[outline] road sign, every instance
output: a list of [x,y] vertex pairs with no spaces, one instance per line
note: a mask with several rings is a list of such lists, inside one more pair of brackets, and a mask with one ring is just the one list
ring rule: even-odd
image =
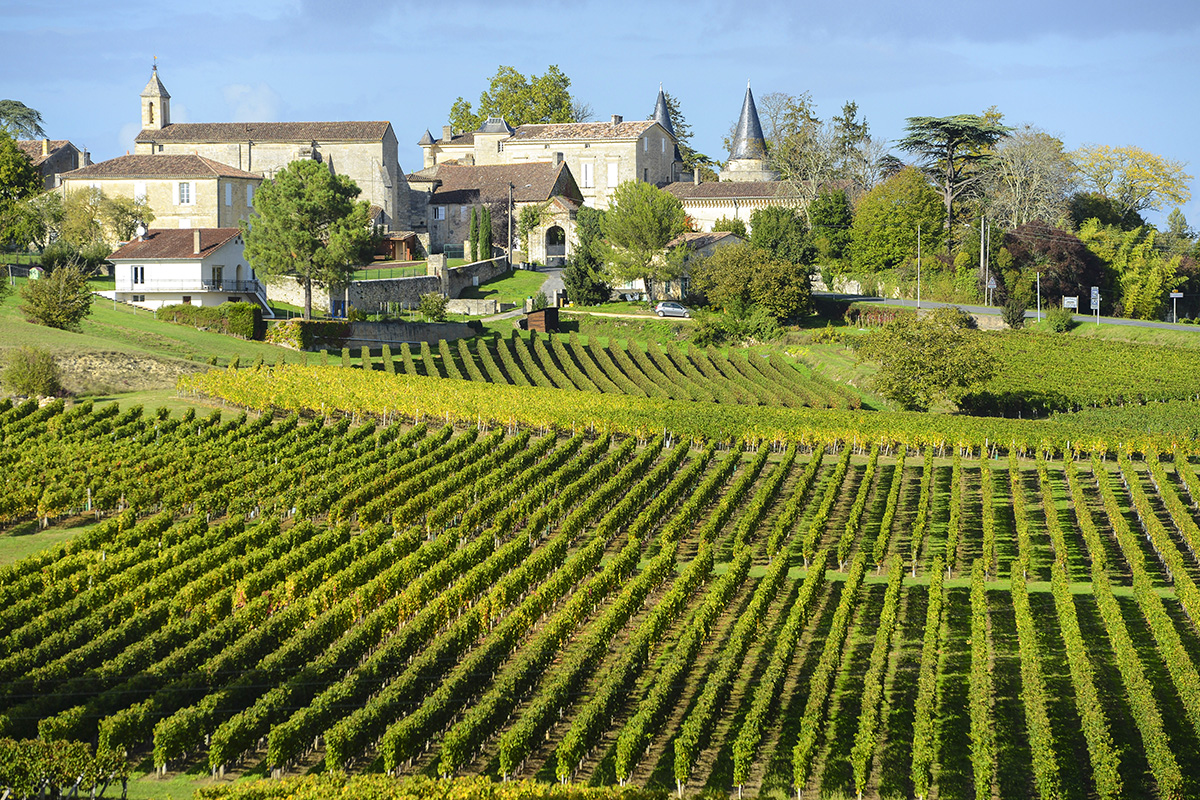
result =
[[1181,298],[1185,295],[1181,292],[1171,292],[1169,296],[1175,299]]
[[1078,310],[1079,306],[1079,299],[1077,295],[1072,297],[1062,297],[1062,307],[1065,309],[1073,309]]
[[996,279],[992,278],[987,281],[987,289],[997,289],[997,284]]
[[1098,311],[1100,307],[1100,298],[1099,287],[1093,286],[1091,289],[1090,306],[1091,310]]

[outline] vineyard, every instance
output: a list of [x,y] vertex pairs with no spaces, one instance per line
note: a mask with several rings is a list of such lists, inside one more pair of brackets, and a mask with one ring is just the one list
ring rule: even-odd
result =
[[[447,424],[441,413],[325,418],[144,413],[140,407],[0,405],[0,525],[70,518],[85,524],[74,540],[0,570],[0,739],[81,742],[168,770],[293,777],[316,769],[429,777],[472,776],[752,795],[977,798],[1196,797],[1200,742],[1200,524],[1200,475],[1184,457],[1165,462],[1114,442],[1089,452],[998,449],[978,440],[914,446],[896,437],[702,438],[648,430],[631,437],[590,425]],[[336,384],[370,373],[326,369]],[[391,378],[397,388],[430,380]]]
[[996,347],[1001,366],[997,375],[979,391],[965,398],[960,405],[967,413],[1043,416],[1052,412],[1200,398],[1200,376],[1194,351],[1188,349],[1050,334],[1007,332],[987,335]]
[[[814,374],[776,352],[767,356],[753,355],[743,348],[724,353],[711,348],[690,347],[686,350],[673,343],[662,347],[652,342],[644,345],[614,340],[604,347],[595,340],[585,344],[577,335],[531,335],[527,338],[519,336],[440,341],[435,348],[423,342],[415,352],[405,343],[395,355],[388,346],[377,361],[364,351],[360,364],[389,373],[475,381],[524,387],[537,387],[665,399],[741,405],[854,409],[862,406],[861,397],[852,390]],[[344,352],[343,363],[349,363],[350,351]]]

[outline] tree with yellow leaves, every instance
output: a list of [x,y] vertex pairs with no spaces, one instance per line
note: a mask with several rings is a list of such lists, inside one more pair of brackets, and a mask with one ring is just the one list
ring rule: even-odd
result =
[[1134,146],[1112,147],[1101,145],[1091,145],[1076,150],[1073,154],[1082,187],[1112,201],[1122,213],[1160,209],[1164,203],[1179,205],[1187,203],[1191,196],[1189,184],[1193,176],[1184,171],[1185,163],[1151,153]]

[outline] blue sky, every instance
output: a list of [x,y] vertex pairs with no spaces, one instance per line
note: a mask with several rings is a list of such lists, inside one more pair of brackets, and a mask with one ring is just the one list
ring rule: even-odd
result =
[[[418,140],[426,127],[438,133],[456,96],[475,101],[500,63],[538,75],[555,63],[571,78],[573,95],[592,106],[597,118],[648,116],[660,82],[680,101],[698,150],[723,160],[722,141],[738,114],[747,79],[758,96],[774,91],[811,94],[820,117],[827,118],[853,99],[878,138],[900,138],[907,116],[978,113],[995,104],[1009,124],[1034,124],[1063,139],[1068,149],[1087,144],[1132,145],[1182,161],[1200,175],[1200,116],[1194,90],[1200,71],[1200,3],[1190,0],[1063,2],[1052,0],[935,3],[857,2],[632,2],[465,0],[444,4],[373,0],[330,3],[296,0],[173,4],[140,0],[48,4],[0,0],[0,32],[6,45],[0,61],[0,97],[23,101],[41,112],[50,138],[69,138],[101,160],[129,151],[138,128],[140,94],[156,55],[175,121],[390,120],[399,140],[401,165],[409,172],[420,167]],[[1183,207],[1190,223],[1200,229],[1200,197]]]

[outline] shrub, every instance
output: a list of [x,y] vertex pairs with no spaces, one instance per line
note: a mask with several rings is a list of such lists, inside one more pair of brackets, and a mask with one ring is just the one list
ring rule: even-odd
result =
[[56,268],[49,275],[38,280],[29,280],[22,289],[20,309],[30,322],[62,330],[79,331],[84,317],[91,313],[92,293],[83,270],[73,264]]
[[3,381],[14,393],[26,396],[58,396],[62,391],[59,366],[48,351],[35,347],[23,346],[11,351],[3,377]]
[[826,327],[815,332],[812,337],[813,344],[841,344],[844,340],[844,334],[840,331],[834,328],[831,323],[827,323]]
[[349,322],[338,320],[311,320],[293,319],[272,326],[267,332],[265,338],[268,342],[300,350],[329,349],[340,349],[349,336],[350,326]]
[[1006,325],[1015,330],[1024,327],[1025,319],[1026,305],[1016,292],[1010,292],[1002,310],[1002,318]]
[[418,310],[427,320],[437,322],[445,320],[447,312],[446,310],[448,302],[447,298],[436,292],[430,292],[425,294],[421,295]]
[[1069,331],[1074,327],[1073,314],[1070,309],[1060,308],[1051,308],[1046,313],[1046,321],[1049,328],[1053,331],[1059,333],[1064,333]]
[[535,311],[547,308],[549,305],[549,301],[545,293],[539,290],[538,292],[533,295],[531,311]]

